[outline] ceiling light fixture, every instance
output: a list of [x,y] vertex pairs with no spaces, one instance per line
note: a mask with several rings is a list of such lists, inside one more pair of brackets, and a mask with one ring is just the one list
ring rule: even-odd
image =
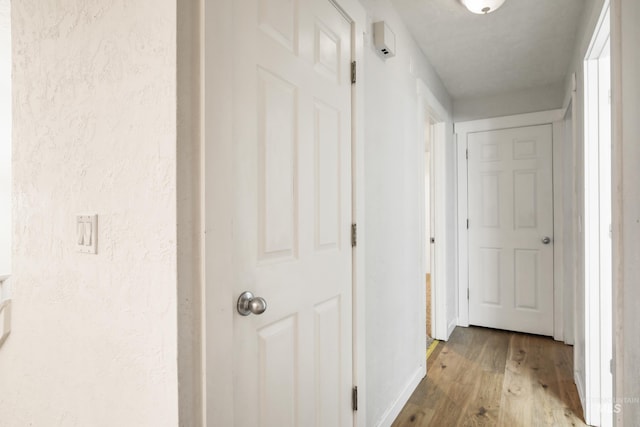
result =
[[487,14],[492,12],[498,9],[506,0],[460,0],[467,8],[470,11],[477,14]]

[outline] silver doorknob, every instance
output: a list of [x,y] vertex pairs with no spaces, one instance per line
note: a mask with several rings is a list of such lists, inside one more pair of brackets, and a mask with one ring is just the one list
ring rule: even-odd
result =
[[544,236],[546,237],[542,238],[542,243],[545,244],[549,244],[551,241],[550,237]]
[[237,310],[239,314],[243,316],[247,316],[251,314],[259,315],[263,313],[267,308],[267,304],[264,298],[260,297],[255,297],[250,291],[244,291],[239,297],[237,303]]

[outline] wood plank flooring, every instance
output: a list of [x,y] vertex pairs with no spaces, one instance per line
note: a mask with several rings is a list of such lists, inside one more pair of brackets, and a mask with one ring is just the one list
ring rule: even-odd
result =
[[448,342],[439,344],[427,362],[427,376],[419,385],[391,427],[422,426],[446,427],[453,426],[485,426],[516,427],[539,426],[584,426],[583,413],[573,378],[573,348],[551,338],[476,327],[463,328],[458,326],[453,332]]

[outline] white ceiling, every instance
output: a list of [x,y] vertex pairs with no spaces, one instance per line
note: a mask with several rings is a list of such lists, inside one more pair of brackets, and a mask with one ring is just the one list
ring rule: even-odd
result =
[[453,99],[476,97],[557,84],[563,81],[573,54],[577,32],[586,0],[507,0],[501,8],[490,14],[484,15],[471,14],[458,0],[392,0],[413,36],[439,75]]

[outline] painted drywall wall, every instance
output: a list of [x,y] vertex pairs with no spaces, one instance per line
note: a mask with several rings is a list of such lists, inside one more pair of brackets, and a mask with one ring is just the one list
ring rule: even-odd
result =
[[506,116],[541,111],[546,111],[556,109],[561,107],[564,100],[564,82],[552,85],[508,92],[479,97],[467,98],[461,98],[453,100],[453,116],[455,122]]
[[447,340],[458,322],[458,248],[457,244],[458,240],[457,229],[457,191],[456,148],[454,137],[454,129],[453,120],[446,124],[445,164],[446,162],[445,181],[446,185],[445,190],[445,202],[446,204],[445,235],[441,237],[446,240],[446,270],[444,279],[448,287],[446,299],[447,299],[447,314],[446,318],[447,328]]
[[613,215],[614,319],[614,389],[615,403],[620,405],[620,410],[616,415],[617,425],[632,426],[640,425],[640,322],[640,312],[637,305],[640,300],[640,239],[640,193],[638,185],[640,181],[640,146],[637,139],[640,134],[640,65],[638,53],[640,42],[640,3],[636,0],[612,0],[611,5],[612,26],[611,37],[613,69],[612,76],[613,136]]
[[[418,131],[418,105],[416,77],[420,77],[443,106],[450,111],[451,103],[445,88],[410,36],[390,2],[366,0],[362,2],[367,10],[369,25],[365,40],[365,148],[366,260],[366,403],[366,426],[390,425],[393,420],[395,408],[403,406],[402,397],[413,391],[411,387],[421,376],[420,366],[423,362],[425,342],[417,337],[424,328],[421,299],[424,291],[424,277],[422,273],[420,222],[425,220],[420,217],[424,177],[421,173],[424,156],[424,141]],[[371,37],[371,23],[384,20],[396,35],[397,55],[384,61],[374,50]]]
[[[163,0],[58,2],[53,0],[12,0],[13,91],[13,306],[12,333],[0,351],[0,414],[2,427],[48,426],[177,426],[178,422],[176,274],[176,1]],[[98,213],[98,255],[76,253],[75,215],[80,212]]]
[[10,18],[10,0],[0,0],[0,276],[10,273],[11,269],[11,231],[11,185],[10,181],[11,175],[11,41]]
[[[576,225],[573,245],[565,241],[565,249],[575,248],[574,254],[568,258],[573,259],[575,270],[575,305],[574,354],[574,375],[581,399],[585,396],[586,379],[585,374],[585,276],[585,260],[584,256],[585,238],[583,227],[585,198],[584,191],[584,101],[585,98],[583,62],[605,0],[587,0],[585,4],[582,20],[577,38],[576,45],[563,92],[565,97],[565,106],[569,102],[574,86],[573,76],[575,73],[575,102],[572,107],[574,112],[573,125],[575,146],[573,162],[574,167],[573,174],[574,181],[566,184],[574,187],[575,209],[572,220],[565,223],[572,223]],[[570,178],[571,174],[565,173],[565,178]]]

